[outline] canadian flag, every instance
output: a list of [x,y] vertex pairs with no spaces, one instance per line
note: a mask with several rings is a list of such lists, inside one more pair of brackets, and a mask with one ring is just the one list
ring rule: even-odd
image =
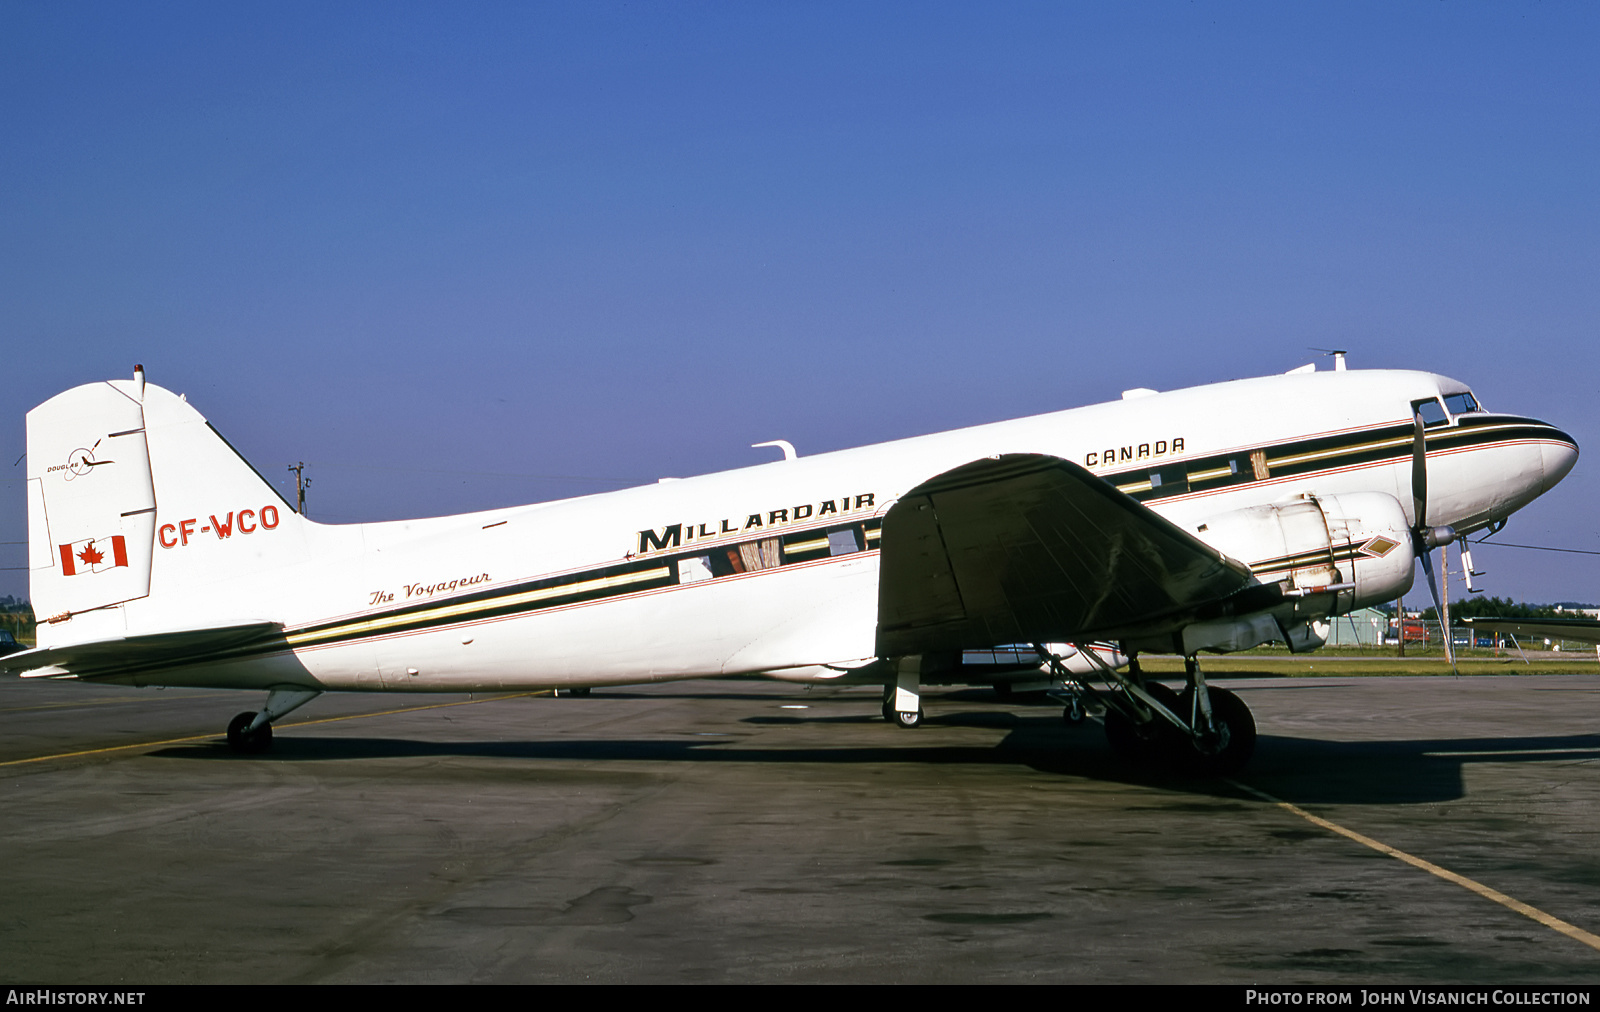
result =
[[93,539],[58,546],[64,575],[71,576],[83,573],[96,573],[117,567],[128,567],[128,562],[124,536],[117,535],[105,538]]

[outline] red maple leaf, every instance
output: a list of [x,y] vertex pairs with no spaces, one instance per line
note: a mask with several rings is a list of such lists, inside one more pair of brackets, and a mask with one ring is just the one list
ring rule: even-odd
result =
[[104,558],[103,554],[95,549],[92,541],[85,549],[78,553],[78,558],[86,565],[92,566],[101,562]]

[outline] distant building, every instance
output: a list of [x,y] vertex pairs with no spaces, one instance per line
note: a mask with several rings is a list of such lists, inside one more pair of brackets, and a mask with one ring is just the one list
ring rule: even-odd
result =
[[1600,608],[1568,607],[1559,604],[1555,606],[1555,611],[1560,614],[1570,614],[1576,616],[1582,616],[1596,619],[1600,619]]
[[1390,625],[1390,616],[1376,609],[1366,608],[1330,620],[1331,628],[1327,644],[1337,646],[1378,646],[1382,644],[1384,636]]

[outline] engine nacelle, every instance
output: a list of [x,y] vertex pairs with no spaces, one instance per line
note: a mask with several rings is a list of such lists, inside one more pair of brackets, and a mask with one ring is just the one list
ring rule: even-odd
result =
[[1284,503],[1235,510],[1208,519],[1195,530],[1198,537],[1229,556],[1248,563],[1261,584],[1280,584],[1285,597],[1297,599],[1293,614],[1296,619],[1343,614],[1362,607],[1396,599],[1410,589],[1414,576],[1414,550],[1404,511],[1395,497],[1382,493],[1366,492],[1324,497],[1307,496]]

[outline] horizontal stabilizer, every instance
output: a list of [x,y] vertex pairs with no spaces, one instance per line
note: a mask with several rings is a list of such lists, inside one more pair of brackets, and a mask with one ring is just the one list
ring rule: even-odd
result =
[[1471,617],[1462,620],[1474,629],[1528,638],[1547,638],[1553,640],[1569,640],[1600,644],[1600,620],[1585,617],[1524,619],[1492,617]]
[[1006,643],[1114,639],[1190,613],[1232,595],[1252,582],[1248,567],[1225,556],[1084,469],[1061,458],[1035,454],[1012,454],[970,462],[911,489],[887,514],[883,525],[878,638],[879,656],[901,656],[934,650],[975,649]]
[[236,626],[142,635],[24,651],[0,658],[0,668],[27,677],[68,677],[88,679],[126,675],[183,664],[225,659],[237,650],[257,651],[275,641],[283,642],[282,627],[279,623],[262,622]]

